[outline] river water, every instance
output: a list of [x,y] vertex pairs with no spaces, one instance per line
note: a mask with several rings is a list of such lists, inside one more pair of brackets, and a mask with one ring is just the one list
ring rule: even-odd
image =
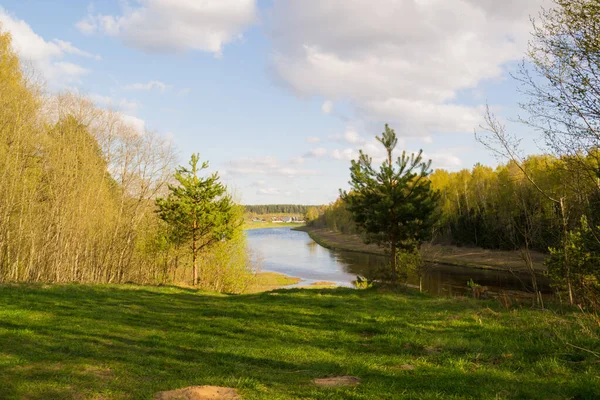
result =
[[[351,287],[357,275],[369,276],[370,272],[385,265],[387,261],[383,256],[371,255],[353,252],[326,249],[312,240],[306,232],[294,231],[289,228],[252,229],[247,232],[248,243],[254,254],[260,258],[262,270],[276,272],[302,279],[301,286],[323,281],[332,282],[339,286]],[[479,284],[487,287],[494,292],[506,291],[513,292],[527,292],[528,275],[524,274],[514,274],[510,272],[487,270],[436,264],[427,264],[422,287],[429,293],[439,295],[462,295],[466,293],[466,282],[470,279]],[[543,293],[550,293],[549,282],[545,277],[539,277],[538,282]],[[408,284],[418,285],[418,276],[409,275]]]

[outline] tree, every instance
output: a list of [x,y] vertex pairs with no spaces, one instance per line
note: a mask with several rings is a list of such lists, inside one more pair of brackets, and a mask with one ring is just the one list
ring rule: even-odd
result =
[[395,132],[386,124],[384,134],[376,139],[384,146],[388,157],[381,165],[378,171],[373,167],[372,158],[360,151],[359,159],[351,162],[350,192],[341,191],[341,196],[358,227],[364,231],[366,243],[375,243],[389,250],[392,280],[396,283],[400,274],[397,261],[399,252],[414,253],[431,234],[434,220],[433,216],[439,196],[431,187],[431,181],[427,178],[431,172],[431,161],[423,162],[422,152],[408,156],[405,151],[394,163],[392,155],[398,141]]
[[305,216],[304,217],[306,224],[308,225],[312,223],[319,218],[319,211],[317,207],[310,207],[306,212]]
[[[600,3],[596,0],[554,0],[554,7],[542,11],[538,19],[533,21],[533,35],[527,56],[528,63],[524,63],[517,78],[522,84],[522,89],[529,99],[523,106],[530,118],[524,122],[536,128],[544,134],[547,145],[559,155],[579,156],[600,145],[600,40]],[[596,180],[596,171],[590,171],[591,179]],[[581,163],[580,168],[586,167]]]
[[177,243],[191,243],[193,270],[193,284],[198,285],[197,255],[200,251],[222,240],[228,239],[241,224],[241,221],[234,220],[237,214],[231,196],[226,194],[226,187],[219,182],[219,175],[215,173],[207,177],[199,177],[199,172],[208,168],[208,161],[199,165],[199,154],[193,154],[189,164],[191,168],[181,167],[177,168],[174,176],[179,185],[169,185],[170,195],[166,198],[155,199],[160,217],[172,227],[172,239]]

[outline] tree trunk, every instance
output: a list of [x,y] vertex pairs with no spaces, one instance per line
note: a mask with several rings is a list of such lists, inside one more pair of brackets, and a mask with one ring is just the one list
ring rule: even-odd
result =
[[568,241],[567,234],[568,230],[566,214],[564,202],[564,198],[562,196],[560,199],[560,205],[561,213],[563,228],[563,250],[565,259],[566,276],[567,286],[569,298],[569,302],[572,306],[574,304],[574,300],[573,295],[571,277],[571,268],[568,255]]
[[197,223],[196,219],[194,219],[193,226],[192,242],[193,268],[193,284],[195,287],[198,283],[198,279],[197,258],[197,239],[196,235]]
[[391,255],[392,280],[394,284],[398,284],[399,278],[396,253],[396,239],[394,236],[391,241],[390,249]]

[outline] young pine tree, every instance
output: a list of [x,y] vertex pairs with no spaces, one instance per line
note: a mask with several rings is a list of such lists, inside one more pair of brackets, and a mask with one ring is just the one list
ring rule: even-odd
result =
[[172,227],[172,240],[179,244],[190,244],[193,264],[193,284],[198,285],[197,255],[204,249],[222,240],[228,239],[241,225],[236,216],[235,207],[231,197],[226,194],[227,188],[220,183],[218,174],[213,174],[208,177],[199,177],[199,172],[208,168],[208,162],[204,162],[199,165],[199,154],[192,154],[189,168],[183,167],[177,168],[175,175],[178,185],[169,185],[170,195],[166,198],[155,199],[160,217]]
[[366,241],[389,249],[392,280],[397,281],[400,274],[397,257],[401,253],[416,254],[421,243],[430,236],[434,220],[433,216],[439,196],[431,187],[429,178],[431,162],[422,161],[422,152],[408,156],[405,151],[395,162],[392,155],[398,141],[395,132],[386,125],[384,134],[376,139],[385,147],[387,158],[377,171],[372,164],[372,158],[360,151],[359,161],[353,160],[350,169],[351,173],[350,192],[341,191],[341,197],[346,203],[358,227],[365,232]]

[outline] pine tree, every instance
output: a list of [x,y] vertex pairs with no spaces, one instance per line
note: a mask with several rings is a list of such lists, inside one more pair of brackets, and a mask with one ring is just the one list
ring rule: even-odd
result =
[[378,170],[374,169],[372,158],[360,151],[359,161],[353,160],[350,167],[351,177],[349,192],[341,191],[341,195],[359,228],[364,231],[367,243],[375,243],[382,247],[389,249],[390,263],[393,280],[397,281],[400,273],[397,263],[399,252],[415,254],[421,243],[431,235],[435,209],[439,195],[431,187],[429,178],[431,162],[423,162],[422,152],[408,156],[405,152],[394,162],[392,154],[398,142],[395,132],[386,124],[384,134],[376,139],[385,147],[387,157]]
[[169,185],[170,195],[166,198],[158,198],[156,202],[160,217],[172,227],[172,240],[179,244],[191,244],[193,271],[193,284],[198,285],[198,278],[197,257],[199,252],[219,241],[229,238],[242,223],[236,220],[235,206],[230,195],[226,194],[227,189],[219,180],[219,175],[215,173],[207,177],[199,177],[199,172],[208,168],[208,162],[204,162],[199,165],[199,154],[193,154],[189,164],[191,168],[181,167],[177,168],[175,175],[178,185]]

